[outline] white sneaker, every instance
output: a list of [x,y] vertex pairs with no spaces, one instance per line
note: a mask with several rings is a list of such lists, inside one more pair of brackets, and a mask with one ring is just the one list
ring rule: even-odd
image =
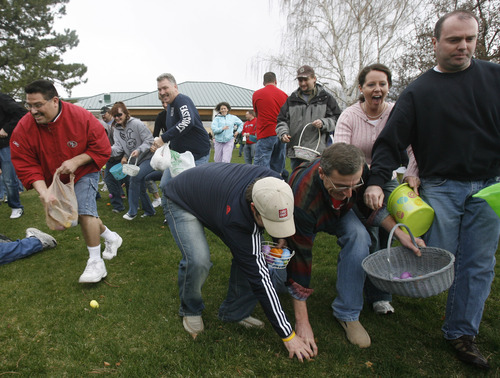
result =
[[238,322],[238,324],[239,324],[247,328],[264,328],[264,323],[260,320],[250,316]]
[[26,231],[26,238],[33,237],[39,239],[42,244],[43,249],[47,249],[56,247],[57,243],[55,239],[50,235],[39,230],[35,228],[28,228]]
[[79,279],[79,283],[96,283],[100,281],[107,276],[107,273],[105,265],[102,259],[97,260],[93,259],[89,259],[86,267]]
[[130,221],[134,219],[135,219],[135,218],[137,215],[132,216],[127,213],[123,215],[123,218]]
[[395,312],[394,308],[392,306],[389,301],[377,301],[372,304],[374,312],[380,315],[391,314]]
[[24,212],[23,208],[14,208],[16,209],[12,209],[11,215],[10,217],[11,219],[15,219],[20,218],[23,214]]
[[102,258],[108,260],[110,260],[116,256],[118,248],[122,245],[123,240],[115,231],[114,235],[115,234],[117,238],[113,241],[109,241],[105,240],[105,249],[103,253],[102,254]]
[[157,198],[153,200],[152,204],[154,208],[156,208],[160,206],[161,204],[161,198]]

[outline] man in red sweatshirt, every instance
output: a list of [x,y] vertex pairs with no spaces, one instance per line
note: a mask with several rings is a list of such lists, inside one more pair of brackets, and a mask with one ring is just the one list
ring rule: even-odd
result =
[[[78,219],[89,254],[87,265],[79,280],[80,283],[95,283],[106,277],[107,273],[103,259],[112,259],[117,253],[117,249],[122,245],[122,238],[115,232],[110,231],[102,222],[97,213],[96,197],[99,170],[107,163],[111,153],[111,147],[104,128],[90,112],[78,106],[61,101],[53,84],[46,80],[37,80],[25,87],[26,97],[25,105],[29,112],[19,122],[11,136],[11,149],[12,161],[20,179],[28,190],[33,188],[37,191],[44,206],[49,206],[55,199],[48,190],[56,171],[64,182],[68,182],[70,173],[75,175],[75,192],[78,204]],[[101,258],[100,237],[104,238],[106,246]]]
[[277,87],[277,82],[275,73],[271,72],[266,72],[264,76],[263,88],[254,92],[252,100],[255,113],[257,117],[257,142],[255,150],[254,165],[263,166],[271,169],[281,174],[285,167],[285,153],[286,145],[281,142],[276,135],[277,117],[281,108],[288,98],[287,94]]

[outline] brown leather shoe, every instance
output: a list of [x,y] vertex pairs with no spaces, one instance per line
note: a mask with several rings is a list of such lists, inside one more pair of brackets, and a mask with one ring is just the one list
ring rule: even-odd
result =
[[204,331],[204,324],[201,316],[184,316],[183,319],[183,325],[185,330],[189,333],[190,333],[194,340],[196,338],[198,334]]
[[347,338],[351,343],[360,347],[361,348],[367,348],[371,345],[371,341],[369,336],[367,332],[364,328],[359,321],[352,321],[348,322],[337,319],[337,320],[344,329],[346,333]]

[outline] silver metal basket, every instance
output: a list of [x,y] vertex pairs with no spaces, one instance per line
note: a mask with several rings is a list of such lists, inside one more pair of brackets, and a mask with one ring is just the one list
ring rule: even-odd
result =
[[305,147],[300,146],[303,134],[306,127],[311,125],[312,127],[312,123],[307,123],[303,128],[299,137],[299,140],[298,145],[293,147],[295,153],[295,157],[298,158],[305,160],[310,161],[316,158],[321,155],[317,150],[319,146],[321,137],[321,133],[319,129],[317,129],[318,131],[318,141],[315,149],[312,149]]
[[[397,227],[401,226],[406,228],[416,246],[415,239],[407,226],[403,224],[397,224],[390,232],[387,248],[376,252],[366,257],[362,263],[362,267],[374,285],[381,290],[394,294],[410,297],[424,298],[436,295],[448,289],[452,284],[454,277],[454,258],[453,254],[443,249],[431,247],[420,247],[421,257],[416,256],[413,252],[402,246],[391,248],[393,235]],[[403,279],[399,278],[402,272],[409,272],[412,277]]]

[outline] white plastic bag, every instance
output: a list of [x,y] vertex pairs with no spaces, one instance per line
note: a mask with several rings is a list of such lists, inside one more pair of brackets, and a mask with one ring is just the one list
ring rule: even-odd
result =
[[53,177],[53,181],[48,190],[50,194],[55,197],[55,200],[45,207],[46,215],[46,223],[51,230],[64,230],[78,224],[78,204],[74,189],[74,174],[70,174],[70,181],[66,184],[62,183],[60,179],[60,175],[57,170]]
[[169,142],[156,150],[153,156],[150,161],[150,164],[153,169],[159,171],[163,171],[171,166],[171,155],[169,147]]
[[176,176],[182,172],[188,169],[195,167],[195,161],[194,157],[190,151],[187,151],[183,153],[179,153],[175,151],[171,150],[171,161],[170,172],[172,177]]

